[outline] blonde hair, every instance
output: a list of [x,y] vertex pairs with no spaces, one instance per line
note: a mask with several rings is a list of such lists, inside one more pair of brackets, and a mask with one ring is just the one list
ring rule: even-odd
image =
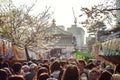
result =
[[113,74],[112,76],[113,80],[120,80],[120,74]]

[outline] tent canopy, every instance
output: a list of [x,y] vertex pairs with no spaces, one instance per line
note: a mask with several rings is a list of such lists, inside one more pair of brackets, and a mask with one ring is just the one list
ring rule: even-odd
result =
[[75,56],[78,57],[83,58],[81,57],[89,58],[93,58],[93,57],[90,53],[82,52],[75,52]]

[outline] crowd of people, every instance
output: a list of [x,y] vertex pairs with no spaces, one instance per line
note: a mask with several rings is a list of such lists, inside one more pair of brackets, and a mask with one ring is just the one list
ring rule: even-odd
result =
[[68,59],[64,59],[50,58],[52,59],[48,59],[40,61],[33,61],[15,62],[11,63],[13,64],[4,61],[0,61],[0,80],[120,80],[120,66],[119,64],[114,67],[101,61],[97,60],[96,61],[90,60],[86,61],[83,59],[72,59],[74,58]]

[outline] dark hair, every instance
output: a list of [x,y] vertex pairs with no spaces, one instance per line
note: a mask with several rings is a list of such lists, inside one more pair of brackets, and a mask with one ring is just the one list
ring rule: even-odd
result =
[[120,64],[118,64],[115,69],[115,73],[119,73],[120,75]]
[[86,65],[86,61],[82,59],[80,59],[79,58],[78,63],[82,63],[85,67]]
[[105,70],[109,71],[112,75],[114,72],[114,70],[112,66],[109,65],[105,67]]
[[63,73],[62,80],[79,80],[79,71],[76,65],[68,65],[68,66],[64,72]]
[[51,57],[50,60],[50,62],[54,62],[56,58],[55,57]]
[[28,66],[29,66],[34,62],[30,61],[28,62]]
[[6,79],[8,76],[6,71],[2,69],[0,69],[0,80],[6,80]]
[[98,80],[111,80],[112,76],[110,73],[111,72],[105,71],[103,72],[102,73]]
[[17,76],[12,76],[7,79],[9,80],[26,80],[21,76],[19,76],[15,75]]
[[63,68],[64,66],[65,65],[69,63],[66,61],[60,61],[60,64]]
[[8,77],[12,75],[12,73],[9,68],[4,68],[5,72],[6,71],[8,75]]
[[46,80],[50,77],[48,73],[42,73],[39,77],[39,79],[37,80]]
[[3,65],[3,69],[5,67],[9,67],[9,66],[8,62],[4,62]]
[[89,78],[90,80],[94,80],[98,79],[101,73],[98,69],[94,68],[91,70],[90,70],[89,74]]
[[59,61],[56,61],[52,63],[50,68],[51,72],[51,73],[57,70],[61,70],[61,66]]
[[94,63],[90,63],[86,65],[85,68],[90,70],[94,68],[95,67],[96,67]]
[[38,70],[37,75],[37,80],[41,74],[44,73],[48,73],[48,69],[44,67],[42,67]]
[[44,64],[41,66],[47,68],[47,69],[49,73],[49,65],[45,64]]
[[80,76],[84,73],[86,74],[87,78],[87,80],[89,80],[88,73],[86,72],[82,72],[81,71]]
[[23,62],[22,65],[25,66],[23,65],[28,65],[28,63],[27,62]]
[[17,73],[21,71],[22,65],[21,63],[17,62],[13,64],[12,68],[14,73]]
[[96,75],[100,75],[100,72],[94,68],[91,70],[90,69],[90,73],[94,73]]
[[50,60],[46,59],[42,62],[44,63],[48,63],[49,61]]

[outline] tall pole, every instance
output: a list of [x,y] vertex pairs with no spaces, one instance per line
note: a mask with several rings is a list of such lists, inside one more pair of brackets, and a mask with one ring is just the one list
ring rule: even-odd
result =
[[74,23],[76,27],[77,25],[77,19],[75,15],[74,8],[72,6],[72,10],[74,18]]

